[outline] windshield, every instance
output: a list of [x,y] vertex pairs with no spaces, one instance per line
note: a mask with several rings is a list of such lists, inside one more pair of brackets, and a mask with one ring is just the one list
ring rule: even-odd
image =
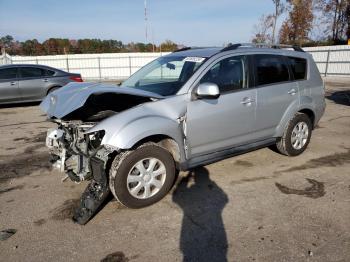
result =
[[180,89],[199,67],[204,62],[205,58],[199,57],[171,56],[164,56],[166,57],[161,57],[153,61],[142,68],[134,74],[121,85],[123,87],[127,87],[140,89],[158,94],[164,96],[175,95]]

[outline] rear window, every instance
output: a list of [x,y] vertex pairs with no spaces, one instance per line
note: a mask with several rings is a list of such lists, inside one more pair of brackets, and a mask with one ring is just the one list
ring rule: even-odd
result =
[[293,57],[288,57],[289,61],[290,61],[291,69],[293,73],[295,81],[296,80],[305,80],[307,77],[307,63],[306,59]]
[[17,75],[17,68],[7,68],[5,69],[0,69],[0,80],[11,79],[15,79]]
[[255,61],[257,76],[257,85],[263,85],[276,83],[289,81],[289,76],[288,67],[285,62],[282,56],[276,55],[255,55]]
[[25,77],[23,78],[30,77],[41,77],[45,75],[45,70],[40,68],[30,67],[21,67],[20,69],[21,73],[21,77]]

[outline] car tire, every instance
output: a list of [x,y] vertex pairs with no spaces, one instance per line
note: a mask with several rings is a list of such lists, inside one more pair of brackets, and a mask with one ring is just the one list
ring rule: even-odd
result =
[[297,113],[288,123],[286,127],[282,137],[278,141],[276,144],[276,148],[281,154],[289,156],[295,156],[299,155],[304,152],[308,145],[310,141],[312,132],[312,123],[310,119],[306,114],[302,113]]
[[113,194],[118,201],[125,206],[131,208],[142,208],[153,204],[161,200],[170,190],[174,183],[176,175],[174,159],[170,153],[162,147],[154,143],[147,143],[142,145],[134,150],[125,151],[118,154],[112,162],[109,174],[110,182],[110,188]]

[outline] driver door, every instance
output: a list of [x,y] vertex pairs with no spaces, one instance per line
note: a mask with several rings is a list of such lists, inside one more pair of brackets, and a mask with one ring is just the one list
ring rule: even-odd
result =
[[188,153],[189,158],[220,151],[229,148],[249,142],[249,133],[252,131],[255,120],[256,100],[257,98],[256,89],[249,89],[248,56],[231,56],[216,63],[207,71],[200,81],[200,83],[208,82],[217,84],[220,91],[220,96],[216,99],[207,99],[195,98],[189,102],[187,110],[187,133]]

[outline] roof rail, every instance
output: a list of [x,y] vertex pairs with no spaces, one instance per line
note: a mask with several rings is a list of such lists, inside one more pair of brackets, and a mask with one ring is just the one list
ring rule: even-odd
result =
[[184,51],[192,49],[191,47],[183,47],[185,48],[178,49],[174,51],[173,52],[173,53],[178,52]]
[[219,51],[222,52],[238,49],[237,48],[243,45],[241,44],[237,43],[239,44],[230,44],[224,48]]
[[191,50],[202,49],[209,48],[213,48],[211,47],[186,47],[179,49],[172,52],[173,53],[184,51]]
[[224,48],[219,52],[234,50],[240,47],[253,47],[262,48],[262,47],[278,49],[287,48],[291,48],[295,51],[301,52],[305,52],[300,46],[294,45],[275,44],[259,43],[241,43],[237,44],[231,44]]

